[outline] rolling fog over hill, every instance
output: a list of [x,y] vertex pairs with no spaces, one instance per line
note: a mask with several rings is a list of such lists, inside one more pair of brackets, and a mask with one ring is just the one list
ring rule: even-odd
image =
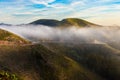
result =
[[[120,27],[118,26],[94,26],[93,24],[88,26],[80,26],[79,21],[75,22],[73,18],[74,25],[72,24],[74,26],[47,26],[42,24],[38,24],[14,25],[0,25],[0,75],[4,77],[3,78],[7,77],[2,74],[1,71],[9,73],[9,75],[15,74],[17,76],[18,80],[119,80],[120,78],[120,37],[119,39],[120,31]],[[83,23],[87,24],[90,22],[83,21],[85,22],[80,22]]]
[[96,27],[82,27],[80,28],[73,26],[65,28],[67,27],[58,28],[60,27],[53,27],[41,25],[27,25],[11,26],[5,26],[7,25],[3,26],[4,25],[0,26],[0,28],[11,32],[16,34],[20,36],[33,42],[39,42],[44,40],[45,41],[52,41],[69,42],[73,42],[90,43],[118,43],[120,42],[120,38],[118,37],[120,34],[120,27],[118,26],[114,26],[98,27],[100,26]]
[[0,80],[120,80],[120,25],[120,10],[120,0],[0,0]]
[[120,0],[63,0],[0,0],[0,80],[120,80]]

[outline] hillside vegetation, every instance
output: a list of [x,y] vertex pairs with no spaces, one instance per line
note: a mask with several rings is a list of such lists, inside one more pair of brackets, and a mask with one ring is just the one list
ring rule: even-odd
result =
[[24,80],[80,80],[78,79],[85,80],[105,80],[98,75],[92,72],[86,68],[84,67],[73,59],[65,55],[52,52],[53,51],[49,50],[43,46],[39,45],[32,45],[22,46],[14,45],[10,46],[2,45],[4,46],[0,46],[0,70],[14,73],[15,74],[19,77]]
[[33,22],[29,23],[31,24],[38,25],[44,25],[54,27],[67,27],[71,26],[82,27],[88,27],[93,26],[91,27],[95,26],[99,26],[101,25],[97,25],[87,21],[81,19],[75,18],[67,18],[65,19],[64,19],[60,21],[52,19],[43,19],[37,20]]
[[86,68],[98,75],[107,80],[119,80],[120,78],[120,51],[110,47],[109,45],[103,44],[65,44],[59,43],[61,44],[57,43],[44,43],[44,44],[46,47],[54,52],[65,55],[70,58],[74,60]]
[[99,45],[87,44],[88,45],[82,44],[77,45],[75,44],[67,44],[45,43],[47,44],[25,45],[27,46],[17,45],[10,45],[12,46],[2,45],[0,47],[0,71],[3,71],[15,74],[21,79],[24,80],[80,80],[119,80],[120,78],[120,56],[120,52],[115,51],[105,45],[103,45],[97,44]]

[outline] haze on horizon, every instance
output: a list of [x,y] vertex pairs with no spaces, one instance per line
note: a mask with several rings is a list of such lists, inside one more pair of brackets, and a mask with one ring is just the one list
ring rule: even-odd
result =
[[120,25],[120,21],[119,23],[120,17],[120,0],[85,0],[0,0],[0,23],[18,24],[27,23],[31,22],[38,19],[55,19],[60,20],[66,18],[79,18],[84,19],[91,22],[98,24],[105,25]]

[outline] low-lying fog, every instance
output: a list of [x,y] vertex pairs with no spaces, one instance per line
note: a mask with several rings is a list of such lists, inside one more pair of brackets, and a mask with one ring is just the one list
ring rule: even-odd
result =
[[31,41],[35,42],[44,41],[42,40],[50,41],[54,41],[69,42],[73,42],[90,43],[109,43],[107,42],[112,43],[116,42],[119,43],[120,41],[120,28],[119,26],[103,27],[91,27],[85,28],[87,27],[83,28],[72,27],[66,28],[56,28],[47,26],[39,25],[40,26],[32,25],[11,26],[1,25],[0,28],[11,32],[16,34]]

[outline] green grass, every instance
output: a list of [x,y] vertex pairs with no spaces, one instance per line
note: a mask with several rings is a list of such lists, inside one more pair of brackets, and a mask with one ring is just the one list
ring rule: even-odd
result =
[[20,79],[14,74],[8,72],[2,71],[0,71],[0,80],[22,80]]
[[69,24],[69,26],[84,27],[94,26],[98,26],[97,25],[84,20],[76,18],[66,18],[68,19],[63,19],[62,22],[65,23]]

